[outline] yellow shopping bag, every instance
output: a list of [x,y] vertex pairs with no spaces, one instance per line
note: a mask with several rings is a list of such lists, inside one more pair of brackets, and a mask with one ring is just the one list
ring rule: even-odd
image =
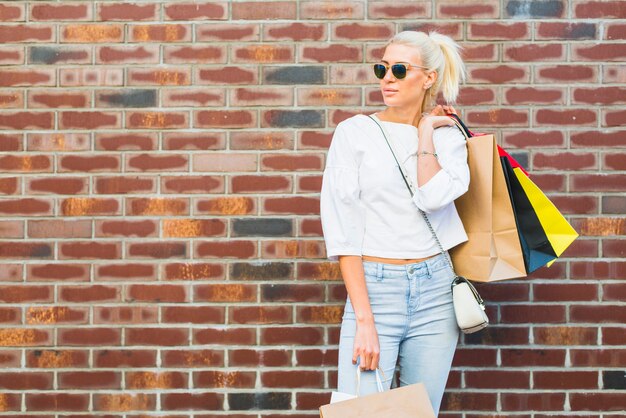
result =
[[[536,185],[518,168],[514,168],[515,174],[526,194],[536,214],[557,257],[561,255],[573,242],[579,235],[554,205]],[[555,261],[553,260],[546,265],[549,266]]]

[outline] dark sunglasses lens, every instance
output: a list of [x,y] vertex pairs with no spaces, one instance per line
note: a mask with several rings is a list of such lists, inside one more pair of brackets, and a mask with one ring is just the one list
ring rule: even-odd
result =
[[391,67],[392,69],[392,74],[398,79],[402,79],[406,77],[407,71],[405,66],[401,64],[395,64]]
[[376,77],[380,79],[384,78],[384,77],[386,73],[386,67],[382,64],[375,64],[374,67],[374,73]]

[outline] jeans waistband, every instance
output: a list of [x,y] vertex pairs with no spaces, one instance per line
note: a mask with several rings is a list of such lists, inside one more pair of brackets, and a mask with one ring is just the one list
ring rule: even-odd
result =
[[409,273],[421,269],[425,269],[429,272],[433,271],[435,267],[441,264],[442,262],[447,264],[445,257],[448,255],[446,250],[446,255],[440,253],[440,254],[417,263],[411,263],[402,265],[367,261],[363,261],[364,268],[368,269],[376,269],[378,276],[382,277],[383,271],[403,271]]

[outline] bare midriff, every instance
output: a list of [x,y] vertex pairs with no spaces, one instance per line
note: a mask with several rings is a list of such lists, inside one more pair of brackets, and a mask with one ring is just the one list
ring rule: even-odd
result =
[[436,256],[436,254],[431,256],[423,258],[413,259],[402,259],[386,258],[371,256],[362,256],[362,260],[365,261],[381,263],[392,264],[402,265],[407,264],[412,264],[421,262]]

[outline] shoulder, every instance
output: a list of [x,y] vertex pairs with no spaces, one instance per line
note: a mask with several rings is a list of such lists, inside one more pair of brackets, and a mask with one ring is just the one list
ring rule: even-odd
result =
[[453,141],[455,142],[460,141],[465,142],[465,137],[462,133],[457,126],[444,126],[438,128],[434,130],[433,135],[433,139],[439,141]]
[[346,119],[340,122],[337,126],[337,130],[348,131],[357,131],[367,129],[370,127],[373,122],[371,118],[366,115],[362,114],[357,114]]

